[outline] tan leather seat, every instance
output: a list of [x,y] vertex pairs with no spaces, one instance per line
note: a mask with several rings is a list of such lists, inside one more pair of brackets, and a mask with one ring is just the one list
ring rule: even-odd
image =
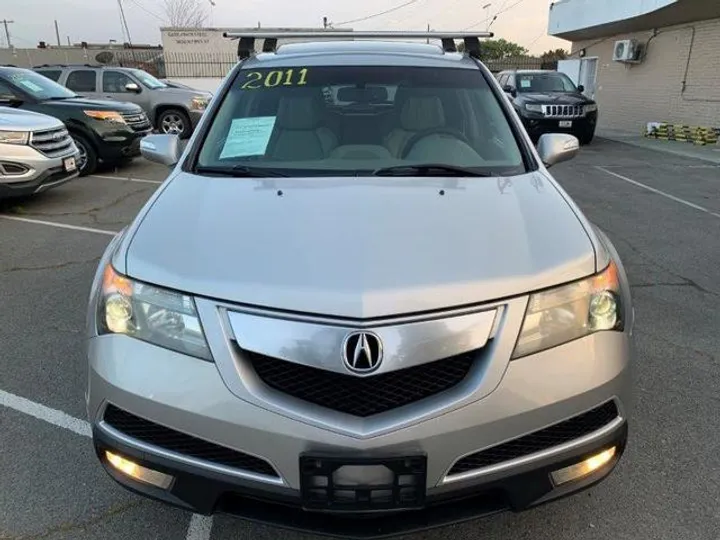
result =
[[435,96],[416,96],[410,95],[403,101],[399,119],[400,127],[393,130],[385,137],[384,143],[392,155],[399,158],[407,142],[417,133],[435,128],[445,127],[445,115],[441,100]]
[[271,159],[295,161],[323,159],[327,157],[338,144],[337,138],[333,132],[322,125],[322,103],[319,97],[306,95],[282,97],[278,109],[275,130],[269,144],[269,150],[268,154]]

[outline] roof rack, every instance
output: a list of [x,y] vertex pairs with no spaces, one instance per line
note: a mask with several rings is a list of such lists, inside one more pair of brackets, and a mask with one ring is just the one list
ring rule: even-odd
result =
[[307,38],[320,39],[356,38],[415,39],[441,39],[443,50],[447,52],[457,52],[455,39],[463,39],[466,51],[470,56],[479,57],[480,53],[480,38],[491,38],[495,35],[491,32],[467,32],[459,31],[455,32],[427,31],[351,31],[319,30],[321,31],[273,32],[256,31],[240,32],[224,32],[222,37],[239,40],[237,51],[239,59],[246,59],[255,53],[255,39],[264,39],[262,52],[275,52],[279,38],[288,39],[303,39]]

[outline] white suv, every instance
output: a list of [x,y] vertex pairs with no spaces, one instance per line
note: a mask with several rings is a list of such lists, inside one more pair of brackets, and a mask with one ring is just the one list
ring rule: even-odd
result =
[[58,119],[42,114],[6,107],[0,107],[0,198],[36,194],[64,183],[78,176],[76,160],[79,153],[64,124]]

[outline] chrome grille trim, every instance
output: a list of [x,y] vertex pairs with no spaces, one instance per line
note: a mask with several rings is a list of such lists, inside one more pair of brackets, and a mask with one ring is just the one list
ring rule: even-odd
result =
[[148,117],[143,111],[138,113],[121,113],[121,115],[127,124],[135,131],[142,131],[150,129],[151,125]]
[[68,130],[64,127],[47,130],[37,131],[31,133],[30,146],[47,156],[53,158],[69,156],[75,153],[75,147]]
[[543,105],[543,113],[546,118],[578,118],[584,116],[584,109],[583,105]]

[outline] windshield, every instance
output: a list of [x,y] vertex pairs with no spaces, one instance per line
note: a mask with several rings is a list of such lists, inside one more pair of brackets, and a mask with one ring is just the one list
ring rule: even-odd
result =
[[136,69],[132,69],[131,72],[134,76],[142,82],[142,84],[151,89],[165,88],[168,86],[148,73],[142,70]]
[[425,173],[437,176],[449,175],[436,165],[460,167],[482,174],[517,174],[525,171],[523,157],[509,124],[496,97],[479,70],[400,67],[330,66],[241,70],[220,106],[199,151],[195,172],[252,166],[255,176],[261,166],[287,176],[368,175],[389,167],[432,164],[436,167]]
[[0,76],[0,79],[4,80],[14,88],[28,94],[41,101],[53,99],[65,99],[78,96],[73,92],[44,76],[30,70],[18,69],[12,69]]
[[565,74],[557,72],[548,72],[550,73],[517,74],[517,89],[519,92],[530,93],[555,92],[578,92],[577,88],[570,78]]

